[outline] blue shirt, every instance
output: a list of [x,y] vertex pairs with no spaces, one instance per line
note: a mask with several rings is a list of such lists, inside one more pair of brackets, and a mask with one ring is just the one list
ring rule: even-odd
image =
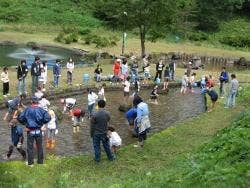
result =
[[54,65],[53,68],[53,74],[58,76],[61,75],[61,67],[58,63]]
[[128,120],[134,120],[137,116],[137,109],[136,108],[133,108],[129,109],[126,113],[126,115],[125,115]]
[[51,117],[48,112],[41,108],[36,105],[32,105],[31,107],[27,107],[18,117],[18,121],[26,125],[27,128],[32,130],[36,129],[40,129],[44,124],[48,123],[51,119]]

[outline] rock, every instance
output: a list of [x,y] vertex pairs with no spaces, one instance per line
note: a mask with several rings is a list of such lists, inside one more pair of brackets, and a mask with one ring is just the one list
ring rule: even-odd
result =
[[132,109],[132,105],[122,104],[121,104],[118,109],[120,110],[118,111],[127,112],[131,107]]

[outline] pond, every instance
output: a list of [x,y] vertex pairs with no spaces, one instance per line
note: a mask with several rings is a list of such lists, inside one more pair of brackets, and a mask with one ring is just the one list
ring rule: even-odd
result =
[[67,60],[70,57],[72,57],[74,61],[78,61],[80,57],[79,54],[75,53],[74,51],[56,47],[42,47],[42,49],[32,49],[32,47],[28,47],[23,45],[0,45],[0,67],[5,66],[15,66],[19,63],[21,59],[25,59],[30,67],[31,64],[34,60],[35,56],[39,56],[43,62],[43,60],[49,61],[48,62],[48,66],[53,66],[53,63],[54,65],[56,59],[63,59]]
[[[150,119],[152,126],[151,134],[158,132],[170,126],[175,122],[184,120],[188,118],[194,117],[204,112],[204,102],[199,90],[197,90],[193,93],[189,93],[185,95],[181,95],[179,89],[170,89],[169,93],[160,95],[159,100],[159,105],[149,104],[150,112]],[[56,137],[56,146],[54,150],[46,150],[46,153],[49,153],[62,156],[70,156],[82,154],[87,154],[92,152],[92,142],[90,136],[89,119],[84,119],[79,133],[72,134],[72,124],[70,118],[64,118],[60,125],[58,134]],[[123,92],[115,91],[107,91],[105,95],[107,100],[107,109],[111,114],[111,124],[116,130],[123,140],[123,145],[134,143],[138,140],[132,137],[131,134],[128,123],[124,116],[124,112],[118,111],[119,104],[122,103],[123,96]],[[1,118],[0,124],[1,122],[0,130],[1,134],[0,141],[0,156],[2,161],[8,149],[8,146],[10,142],[10,130],[6,124]],[[86,94],[76,96],[78,105],[85,106],[87,101]],[[141,95],[147,101],[151,90],[142,90]],[[13,161],[14,160],[22,159],[19,153],[15,150],[12,156]],[[61,106],[59,99],[54,100],[56,101],[51,101],[52,105]],[[26,133],[25,136],[25,141],[24,148],[26,148]],[[4,115],[3,109],[1,112],[2,116]]]

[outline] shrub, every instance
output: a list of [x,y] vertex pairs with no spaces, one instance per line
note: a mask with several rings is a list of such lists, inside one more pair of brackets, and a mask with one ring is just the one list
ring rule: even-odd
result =
[[236,47],[249,47],[250,45],[250,37],[246,36],[234,35],[232,36],[228,36],[224,37],[221,39],[220,40],[221,43]]
[[194,41],[204,41],[208,39],[208,34],[207,34],[203,32],[198,31],[200,32],[195,32],[188,34],[188,39]]
[[87,28],[81,28],[80,30],[79,28],[78,34],[83,35],[87,35],[91,33],[91,30]]
[[54,40],[58,42],[63,42],[64,40],[64,35],[66,34],[62,33],[59,33],[55,39]]

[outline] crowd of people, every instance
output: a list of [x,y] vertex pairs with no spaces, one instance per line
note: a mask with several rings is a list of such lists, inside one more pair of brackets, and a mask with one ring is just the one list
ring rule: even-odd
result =
[[[23,148],[24,136],[23,124],[27,133],[27,164],[32,167],[34,163],[34,148],[36,148],[38,157],[37,164],[44,164],[43,139],[45,140],[47,150],[55,148],[56,142],[56,135],[60,126],[56,112],[51,108],[50,103],[45,92],[45,85],[47,82],[47,67],[46,62],[41,62],[39,57],[36,57],[34,62],[31,67],[32,85],[31,106],[25,106],[23,102],[26,97],[27,92],[26,87],[26,80],[28,69],[26,63],[23,59],[17,69],[18,87],[19,96],[13,98],[13,99],[6,102],[7,111],[3,118],[8,124],[11,129],[11,135],[12,143],[9,148],[6,158],[9,160],[15,146],[22,156],[26,161],[26,152]],[[101,82],[97,94],[90,88],[87,89],[87,108],[82,108],[82,104],[78,104],[76,99],[72,97],[61,97],[60,101],[63,106],[62,113],[72,118],[72,131],[74,134],[80,132],[80,125],[84,118],[88,118],[90,123],[90,135],[92,139],[94,151],[94,158],[96,162],[100,162],[101,158],[101,150],[100,145],[102,144],[109,160],[114,161],[116,154],[122,143],[122,139],[116,131],[114,127],[110,125],[110,113],[105,109],[107,101],[105,94],[105,84],[102,78],[103,70],[99,64],[94,71],[96,81]],[[151,64],[148,57],[144,56],[142,60],[142,70],[143,76],[140,78],[138,61],[132,55],[129,66],[127,60],[118,58],[114,59],[112,82],[123,84],[124,104],[132,104],[132,107],[126,112],[125,116],[133,133],[138,139],[138,144],[134,145],[136,147],[143,147],[151,126],[149,117],[150,113],[149,106],[140,95],[140,85],[148,85],[151,78],[150,71]],[[220,85],[219,95],[214,88],[215,82],[211,75],[205,75],[198,79],[196,77],[196,72],[192,70],[192,62],[188,62],[184,74],[181,80],[181,94],[192,93],[198,86],[203,96],[207,107],[207,94],[211,100],[211,108],[207,109],[208,112],[212,111],[219,96],[223,98],[227,95],[225,108],[235,107],[235,98],[238,91],[239,85],[235,74],[231,74],[231,83],[229,88],[229,74],[224,66],[218,80]],[[153,81],[154,85],[153,89],[149,94],[149,102],[158,105],[158,89],[167,90],[168,86],[170,80],[176,80],[175,69],[176,71],[176,61],[173,57],[169,63],[164,63],[162,59],[156,64],[155,75]],[[8,96],[9,90],[8,68],[4,67],[1,79],[3,83],[3,94]],[[61,67],[59,59],[53,67],[54,83],[54,87],[58,87],[61,74]],[[72,76],[74,69],[74,61],[70,58],[66,66],[67,70],[67,84],[72,85]],[[129,90],[132,85],[135,91]],[[159,83],[163,83],[163,86]]]

